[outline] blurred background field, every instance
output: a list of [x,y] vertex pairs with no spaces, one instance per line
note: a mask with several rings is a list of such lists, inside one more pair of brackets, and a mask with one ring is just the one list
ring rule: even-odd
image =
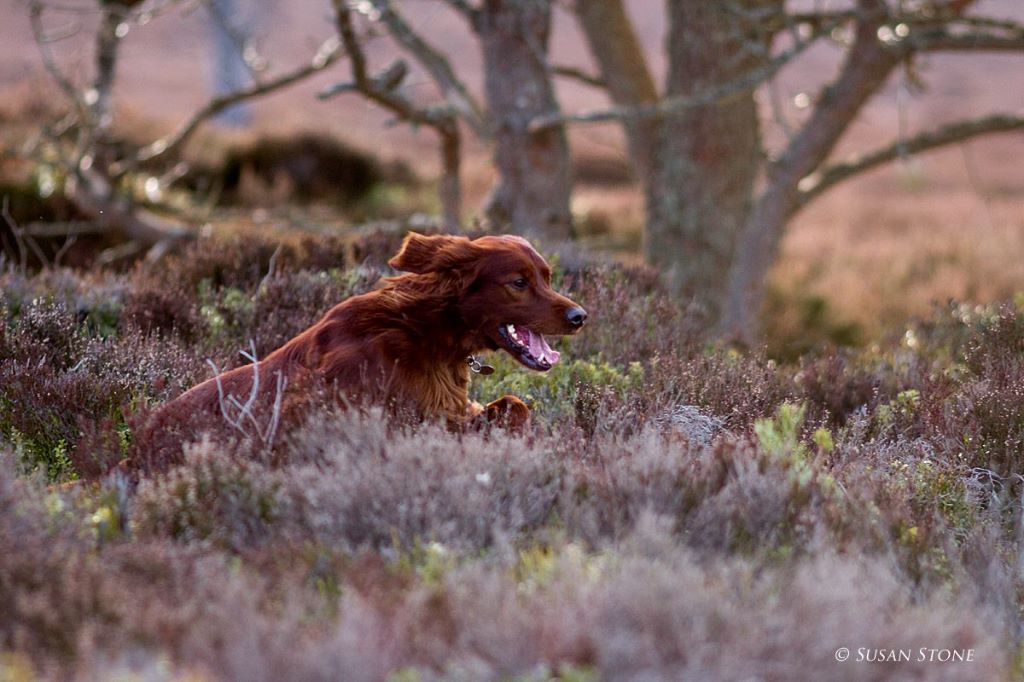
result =
[[[792,224],[771,277],[767,327],[790,342],[808,326],[842,329],[837,339],[862,343],[950,298],[983,302],[1006,298],[1024,289],[1021,250],[1024,226],[1024,135],[1011,133],[908,158],[841,186],[815,202]],[[415,175],[428,183],[439,174],[431,131],[387,126],[381,112],[354,94],[322,102],[313,97],[320,88],[345,77],[345,61],[303,83],[249,104],[250,124],[236,130],[210,123],[189,146],[188,157],[221,164],[230,147],[267,137],[288,138],[309,133],[329,136],[391,168],[384,181]],[[115,97],[119,134],[145,141],[168,131],[210,96],[212,53],[203,8],[187,4],[170,6],[146,25],[133,27],[124,39]],[[929,55],[918,64],[923,93],[899,76],[868,107],[838,147],[836,157],[945,122],[990,111],[1019,109],[1024,78],[1020,57],[1011,55]],[[571,204],[586,244],[611,251],[624,260],[637,260],[643,225],[642,198],[630,174],[620,128],[612,124],[582,126],[569,130],[577,178]],[[58,95],[42,70],[23,2],[5,0],[0,5],[0,88],[4,135],[23,136]],[[240,3],[239,9],[272,71],[300,65],[333,30],[324,4],[304,0],[290,3]],[[404,2],[402,10],[446,52],[475,92],[483,86],[481,59],[459,17],[435,0]],[[776,97],[785,120],[800,121],[799,98],[832,77],[840,51],[821,45],[783,71],[770,88],[758,92],[763,109]],[[304,212],[296,221],[311,226],[438,210],[432,189],[380,188],[357,210],[328,215]],[[663,9],[659,3],[638,1],[627,3],[659,82],[665,69]],[[467,218],[477,214],[495,177],[486,149],[469,137],[463,176]],[[55,12],[54,30],[76,27],[77,33],[55,45],[62,62],[80,73],[89,62],[88,30],[96,15],[87,11]],[[555,6],[551,61],[594,69],[572,16]],[[598,90],[570,81],[558,80],[558,97],[564,112],[592,109],[607,102]],[[296,214],[287,207],[288,187],[268,192],[259,183],[250,193],[276,218]],[[1020,19],[1024,9],[1016,0],[984,0],[978,12]],[[383,64],[397,52],[387,38],[379,38],[366,47],[371,60]],[[421,73],[406,81],[411,93],[432,97],[433,84]],[[765,132],[769,145],[785,138],[782,126],[771,122]],[[267,228],[287,225],[259,214]],[[236,213],[233,220],[252,221]]]

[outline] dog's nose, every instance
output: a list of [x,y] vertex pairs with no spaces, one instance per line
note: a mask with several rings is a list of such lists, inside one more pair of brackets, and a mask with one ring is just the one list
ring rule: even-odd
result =
[[568,310],[566,314],[566,318],[570,325],[577,328],[582,327],[587,319],[587,313],[582,307],[573,307]]

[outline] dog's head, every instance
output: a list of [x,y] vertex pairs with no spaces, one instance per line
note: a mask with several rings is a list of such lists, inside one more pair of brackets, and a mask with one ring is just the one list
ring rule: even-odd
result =
[[410,232],[399,253],[388,263],[395,269],[434,277],[454,292],[456,309],[467,329],[477,336],[474,341],[478,348],[503,349],[528,368],[544,372],[559,360],[559,353],[549,346],[543,335],[566,335],[578,332],[586,321],[587,313],[580,305],[552,290],[550,267],[525,239],[515,236],[487,236],[472,240],[465,237],[444,235],[428,236]]

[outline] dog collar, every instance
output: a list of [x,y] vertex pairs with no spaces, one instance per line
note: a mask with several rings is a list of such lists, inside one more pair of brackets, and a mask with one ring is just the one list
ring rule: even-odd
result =
[[482,362],[474,356],[471,355],[467,357],[467,363],[471,371],[475,373],[481,374],[486,376],[491,374],[495,371],[493,366],[491,366]]

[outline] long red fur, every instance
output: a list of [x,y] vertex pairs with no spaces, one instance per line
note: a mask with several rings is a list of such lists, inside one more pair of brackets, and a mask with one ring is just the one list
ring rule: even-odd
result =
[[[565,334],[577,331],[565,324],[566,312],[578,304],[551,290],[549,267],[527,242],[517,237],[483,237],[472,241],[464,237],[411,235],[389,264],[408,273],[385,279],[379,289],[341,301],[318,322],[258,362],[227,371],[192,388],[160,409],[151,421],[152,429],[185,428],[238,410],[230,396],[264,419],[273,408],[294,416],[318,393],[327,390],[342,400],[379,401],[422,418],[442,418],[461,426],[480,416],[504,417],[510,426],[521,426],[529,412],[520,399],[507,395],[484,408],[470,400],[467,356],[496,347],[490,331],[508,320],[546,334]],[[520,275],[529,279],[531,289],[524,295],[508,288],[506,280]]]

